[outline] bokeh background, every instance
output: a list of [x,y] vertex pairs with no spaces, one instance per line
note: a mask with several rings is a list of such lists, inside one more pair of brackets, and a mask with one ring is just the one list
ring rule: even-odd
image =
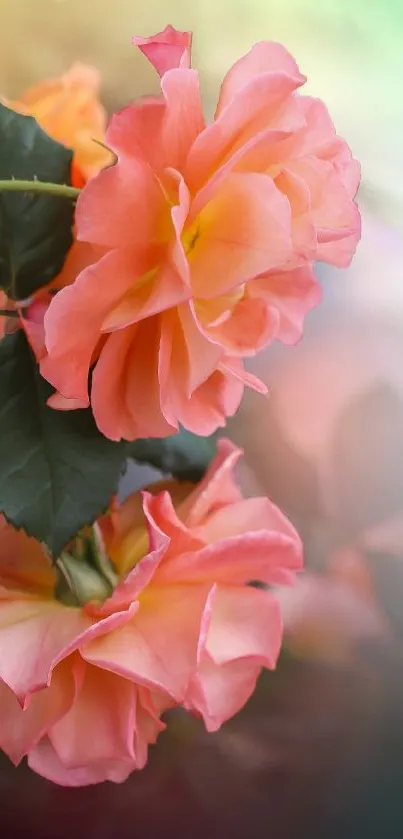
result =
[[[363,238],[351,269],[343,271],[317,266],[324,292],[323,304],[308,317],[303,340],[293,349],[274,345],[249,364],[269,385],[269,398],[248,394],[228,433],[246,449],[241,477],[247,492],[268,493],[293,518],[304,539],[308,573],[294,592],[283,595],[288,644],[276,675],[266,675],[248,709],[216,735],[205,736],[199,727],[180,717],[172,721],[171,729],[145,771],[122,787],[72,791],[58,790],[22,768],[14,772],[6,762],[0,772],[0,826],[11,836],[70,836],[72,831],[102,838],[112,836],[117,824],[123,837],[202,834],[259,837],[403,837],[403,674],[400,648],[403,626],[403,0],[154,0],[0,0],[0,93],[15,99],[29,84],[64,72],[74,60],[92,63],[102,72],[102,96],[109,112],[142,93],[157,91],[157,81],[144,58],[131,47],[131,34],[150,34],[169,24],[194,31],[194,63],[200,70],[206,111],[211,113],[223,74],[231,63],[259,39],[281,40],[294,55],[308,79],[307,92],[325,99],[337,127],[363,165],[359,201],[363,218]],[[130,476],[131,482],[148,478],[144,471]]]

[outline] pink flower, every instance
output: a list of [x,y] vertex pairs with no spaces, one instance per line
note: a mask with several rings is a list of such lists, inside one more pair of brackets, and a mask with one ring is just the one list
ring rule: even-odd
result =
[[313,260],[324,260],[343,267],[349,263],[360,235],[359,213],[353,199],[359,182],[359,169],[344,141],[338,137],[323,102],[297,93],[305,81],[293,59],[279,43],[259,42],[231,68],[223,83],[213,123],[206,125],[202,111],[197,72],[189,67],[191,37],[170,27],[152,38],[135,40],[161,75],[162,97],[144,97],[113,116],[105,140],[117,156],[117,164],[101,172],[84,189],[76,207],[77,240],[91,249],[87,263],[71,287],[63,289],[52,302],[45,320],[48,357],[42,363],[42,373],[65,397],[88,401],[88,371],[94,362],[91,397],[95,419],[102,432],[111,439],[169,435],[181,425],[204,436],[223,425],[239,406],[245,384],[265,392],[263,384],[244,371],[242,359],[255,353],[275,338],[292,343],[299,339],[305,314],[319,299],[319,289],[312,270]]
[[[26,753],[31,769],[63,785],[82,785],[106,780],[123,781],[132,770],[145,765],[148,747],[164,727],[159,715],[167,708],[180,704],[203,717],[207,730],[214,730],[242,707],[252,692],[261,667],[275,667],[281,641],[282,629],[278,602],[271,592],[246,585],[249,581],[289,584],[301,566],[301,543],[294,529],[277,508],[264,498],[242,499],[231,472],[240,452],[225,440],[210,471],[198,486],[170,482],[129,498],[120,509],[98,522],[112,565],[107,577],[82,564],[71,547],[66,570],[79,576],[82,606],[55,599],[56,572],[47,562],[40,545],[2,522],[0,565],[0,745],[16,764]],[[117,582],[113,591],[108,586],[112,578]]]
[[158,73],[161,77],[173,67],[190,67],[190,57],[192,37],[192,33],[175,30],[172,26],[168,25],[162,32],[150,37],[135,36],[132,41],[148,59],[153,65]]

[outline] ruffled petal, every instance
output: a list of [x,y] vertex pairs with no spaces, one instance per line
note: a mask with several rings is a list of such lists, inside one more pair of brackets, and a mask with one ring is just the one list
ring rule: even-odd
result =
[[161,394],[161,404],[164,415],[170,423],[176,420],[177,414],[177,402],[182,398],[189,399],[195,390],[202,385],[217,368],[220,362],[223,352],[220,346],[211,342],[202,334],[193,315],[192,307],[188,305],[182,305],[176,309],[165,313],[161,319],[161,335],[158,365],[158,372]]
[[204,547],[205,543],[203,539],[190,531],[182,521],[175,510],[170,496],[168,492],[164,491],[156,495],[152,495],[146,492],[143,493],[144,502],[154,525],[169,538],[169,547],[164,558],[164,563],[169,561],[171,555],[175,556],[183,552],[190,551],[195,551]]
[[277,190],[269,176],[258,174],[234,174],[229,177],[215,196],[201,212],[196,224],[195,241],[188,254],[194,296],[203,299],[216,297],[270,269],[283,266],[291,255],[291,217],[288,200]]
[[48,738],[44,738],[32,750],[28,756],[28,765],[35,772],[48,780],[65,787],[77,787],[101,783],[108,780],[117,783],[123,783],[136,766],[133,762],[103,762],[99,764],[88,764],[82,767],[71,769],[64,766]]
[[230,375],[224,370],[218,369],[201,385],[195,390],[189,399],[184,393],[177,392],[176,411],[180,424],[186,429],[201,436],[208,436],[212,434],[219,428],[225,428],[227,418],[233,416],[237,411],[243,395],[244,385],[241,380]]
[[136,769],[142,769],[146,765],[148,754],[148,745],[156,742],[158,735],[167,727],[160,719],[158,714],[171,707],[173,704],[169,697],[161,694],[153,694],[148,690],[138,686],[137,691],[136,716],[136,725],[134,733],[134,746],[136,757]]
[[197,531],[208,544],[214,543],[227,536],[241,536],[247,533],[271,530],[291,536],[296,536],[296,532],[291,528],[288,520],[279,509],[266,497],[243,498],[239,497],[229,504],[213,507],[209,513],[199,525]]
[[353,159],[351,152],[345,141],[336,134],[335,127],[331,119],[325,104],[319,99],[304,96],[300,98],[300,106],[305,118],[305,126],[283,145],[288,152],[287,156],[291,158],[295,157],[300,158],[314,155],[324,160],[331,162],[339,174],[350,197],[354,198],[358,189],[360,177],[360,167],[357,161]]
[[132,683],[113,674],[90,666],[85,666],[84,673],[75,701],[68,711],[52,728],[49,738],[62,764],[67,768],[78,768],[86,765],[125,761],[134,762],[135,758],[133,737],[135,725],[136,688]]
[[329,262],[339,267],[347,267],[350,263],[361,234],[360,216],[357,205],[351,199],[340,178],[330,162],[311,157],[289,163],[290,171],[303,179],[308,187],[310,195],[310,215],[316,229],[318,242],[317,259]]
[[127,440],[135,438],[137,431],[137,424],[128,407],[126,400],[125,384],[130,374],[129,363],[136,327],[124,329],[109,335],[106,341],[93,373],[91,398],[92,408],[98,427],[110,439],[119,440],[123,438]]
[[167,161],[167,165],[184,171],[187,157],[196,139],[205,126],[200,94],[198,73],[194,70],[186,69],[174,69],[168,71],[162,79],[161,86],[166,103],[166,109],[161,138]]
[[265,396],[268,392],[268,388],[260,379],[249,372],[245,370],[243,363],[241,359],[233,356],[226,355],[220,366],[221,371],[225,374],[233,377],[241,383],[244,387],[246,386]]
[[[171,558],[170,562],[159,567],[155,577],[156,583],[166,583],[171,580],[180,579],[187,582],[200,583],[210,580],[222,584],[242,585],[254,581],[259,581],[269,584],[279,583],[288,585],[294,581],[295,572],[302,569],[302,546],[298,536],[290,524],[284,519],[284,530],[288,523],[288,532],[280,532],[276,529],[271,530],[269,521],[265,529],[225,537],[197,552],[197,554],[187,553]],[[225,516],[225,512],[216,515],[222,517],[220,527]]]
[[277,325],[276,338],[286,344],[295,344],[301,337],[305,317],[309,311],[320,303],[322,294],[321,287],[310,264],[292,270],[269,274],[258,278],[251,283],[248,289],[249,294],[263,299],[267,305],[277,312]]
[[256,663],[271,669],[275,667],[280,649],[282,637],[282,619],[279,603],[270,592],[250,587],[229,587],[217,586],[206,643],[206,650],[212,660],[219,666],[238,659],[253,659]]
[[203,524],[209,515],[222,507],[230,506],[243,499],[234,477],[234,469],[243,451],[229,440],[222,438],[217,443],[217,453],[203,478],[197,485],[194,490],[180,506],[178,512],[189,528],[197,527]]
[[199,322],[203,324],[202,328],[204,333],[214,342],[225,348],[226,352],[232,355],[242,357],[253,356],[272,341],[277,336],[279,318],[275,309],[270,307],[262,298],[245,296],[230,310],[217,318],[218,323],[208,321],[217,313],[213,301],[200,302],[196,309]]
[[[162,97],[144,97],[128,106],[113,116],[107,130],[106,141],[118,156],[121,165],[129,173],[129,177],[138,179],[141,186],[147,188],[147,173],[154,178],[155,185],[159,186],[162,195],[169,197],[169,181],[166,177],[165,167],[173,167],[183,171],[188,154],[198,135],[205,127],[197,72],[189,69],[170,69],[165,74],[161,82]],[[116,188],[120,189],[120,182],[115,178]]]
[[111,558],[122,579],[111,596],[97,611],[97,615],[106,614],[125,605],[129,607],[133,602],[150,583],[160,563],[169,551],[171,540],[168,534],[163,531],[153,516],[151,497],[148,493],[134,493],[123,506],[123,514],[125,518],[132,510],[137,500],[141,506],[142,520],[140,526],[129,526],[116,529],[115,536],[107,544]]
[[192,33],[188,31],[180,31],[169,25],[164,30],[152,36],[147,37],[137,36],[133,37],[132,42],[144,54],[154,67],[159,75],[163,76],[165,72],[172,68],[181,67],[190,67],[191,51]]
[[135,278],[127,292],[108,313],[102,324],[102,328],[104,332],[120,329],[165,310],[172,309],[188,299],[191,295],[188,264],[185,256],[181,239],[182,232],[189,208],[189,192],[181,176],[174,170],[170,170],[169,174],[171,183],[177,195],[177,203],[173,204],[171,212],[174,240],[161,256],[161,264],[154,266],[135,282]]
[[92,405],[95,419],[100,430],[110,439],[118,440],[122,438],[129,440],[144,437],[161,437],[168,436],[176,431],[178,426],[168,422],[162,413],[158,375],[158,358],[160,337],[159,318],[155,316],[126,329],[109,335],[94,371],[92,385]]
[[189,680],[196,668],[202,620],[211,587],[211,585],[176,585],[160,587],[152,586],[143,592],[140,599],[140,606],[134,620],[118,631],[110,633],[84,646],[81,652],[86,661],[120,675],[145,687],[164,692],[178,701],[182,700]]
[[290,268],[315,259],[317,254],[317,232],[311,212],[312,206],[310,191],[304,179],[288,169],[283,169],[275,179],[276,186],[286,197],[290,204],[292,220],[292,230],[293,252]]
[[110,311],[133,285],[149,268],[149,259],[130,251],[121,250],[108,253],[97,263],[86,268],[80,275],[74,284],[62,289],[53,299],[45,315],[45,338],[48,355],[41,362],[41,373],[65,398],[88,400],[88,374],[101,337],[102,324]]
[[206,653],[199,667],[197,675],[193,678],[188,690],[184,704],[188,710],[202,716],[205,727],[210,732],[217,731],[225,721],[232,717],[243,707],[254,691],[261,667],[253,661],[243,660],[235,660],[221,666],[217,666]]
[[106,141],[120,159],[135,157],[153,172],[161,172],[165,164],[164,151],[161,144],[161,138],[166,112],[166,103],[161,96],[144,96],[113,114],[110,120],[106,134]]
[[101,246],[94,245],[83,241],[78,241],[75,239],[68,253],[60,273],[49,284],[47,288],[54,290],[58,290],[73,283],[82,271],[89,266],[97,262],[106,252],[106,248]]
[[76,224],[78,240],[109,248],[135,246],[145,247],[167,241],[169,207],[161,187],[147,163],[139,157],[122,153],[117,163],[101,172],[88,183],[79,196],[76,209]]
[[71,646],[91,625],[92,621],[80,610],[67,607],[55,601],[31,600],[1,601],[0,608],[0,677],[10,688],[21,702],[27,695],[49,685],[53,668],[67,653]]
[[289,52],[279,42],[263,41],[255,44],[249,52],[238,60],[227,73],[222,84],[216,116],[252,81],[267,73],[282,74],[292,80],[295,87],[303,85],[307,79],[300,72],[297,64]]
[[[294,61],[280,45],[258,44],[234,66],[225,79],[214,122],[200,133],[189,154],[185,172],[186,179],[193,192],[199,189],[230,160],[233,166],[238,165],[244,155],[249,154],[255,145],[263,141],[269,145],[304,124],[303,119],[290,101],[290,114],[284,119],[284,105],[298,86],[304,83],[305,78],[300,75]],[[288,59],[283,66],[275,63],[274,54],[281,51]],[[272,131],[281,133],[270,136]]]
[[50,686],[39,691],[32,696],[26,708],[22,709],[20,704],[10,688],[0,681],[0,747],[14,763],[18,764],[21,760],[39,741],[48,731],[68,710],[74,698],[74,682],[69,666],[62,662],[54,671]]

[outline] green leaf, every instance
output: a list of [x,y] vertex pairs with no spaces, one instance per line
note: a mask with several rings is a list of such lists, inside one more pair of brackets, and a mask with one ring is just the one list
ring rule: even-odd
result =
[[182,429],[177,435],[161,439],[144,439],[136,440],[128,446],[128,456],[140,463],[146,463],[181,480],[200,481],[215,454],[216,448],[217,434],[209,437],[200,437]]
[[45,405],[52,389],[41,377],[23,331],[4,337],[0,344],[0,509],[14,525],[47,544],[54,555],[59,555],[63,548],[82,526],[93,521],[107,506],[116,488],[126,460],[126,444],[111,442],[101,435],[94,422],[90,409],[67,412],[54,410]]
[[[0,285],[12,299],[25,299],[52,280],[60,270],[72,241],[72,229],[74,206],[73,202],[62,197],[22,192],[0,192]],[[33,179],[61,184],[70,184],[72,152],[51,138],[43,131],[32,117],[20,115],[0,103],[0,180],[16,179],[20,180]]]

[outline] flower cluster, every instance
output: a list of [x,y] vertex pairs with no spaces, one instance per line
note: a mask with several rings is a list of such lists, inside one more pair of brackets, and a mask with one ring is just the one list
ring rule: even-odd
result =
[[[238,409],[245,385],[265,394],[265,386],[245,369],[244,362],[275,339],[291,345],[301,337],[305,316],[321,297],[313,266],[320,259],[343,268],[349,264],[361,233],[356,198],[360,167],[336,131],[323,102],[300,93],[306,80],[286,48],[274,42],[259,42],[225,75],[213,120],[207,124],[202,109],[197,71],[191,67],[191,34],[169,27],[153,37],[133,39],[160,76],[161,95],[142,97],[108,119],[98,97],[99,79],[96,70],[77,63],[63,77],[33,86],[16,101],[0,101],[0,438],[5,442],[0,463],[0,747],[17,764],[25,755],[32,770],[57,783],[70,786],[125,780],[132,770],[145,766],[148,748],[165,726],[164,712],[180,707],[202,718],[207,731],[214,731],[241,709],[252,693],[262,668],[274,669],[282,643],[281,587],[292,583],[302,564],[302,544],[292,525],[267,498],[243,498],[232,473],[240,453],[230,441],[220,440],[214,460],[207,441]],[[119,482],[129,458],[157,466],[171,478],[118,503]]]
[[282,631],[279,603],[273,594],[248,583],[289,584],[302,565],[300,539],[290,523],[267,498],[242,499],[232,474],[240,452],[230,443],[222,440],[216,459],[199,486],[170,481],[133,496],[96,524],[98,550],[96,563],[84,571],[77,543],[58,562],[64,576],[59,579],[39,543],[1,522],[0,568],[0,746],[16,764],[26,753],[31,768],[57,783],[74,786],[108,780],[123,781],[133,769],[144,767],[148,746],[165,726],[159,717],[164,710],[180,705],[202,717],[207,729],[212,732],[242,707],[253,691],[261,667],[274,668],[279,653]]

